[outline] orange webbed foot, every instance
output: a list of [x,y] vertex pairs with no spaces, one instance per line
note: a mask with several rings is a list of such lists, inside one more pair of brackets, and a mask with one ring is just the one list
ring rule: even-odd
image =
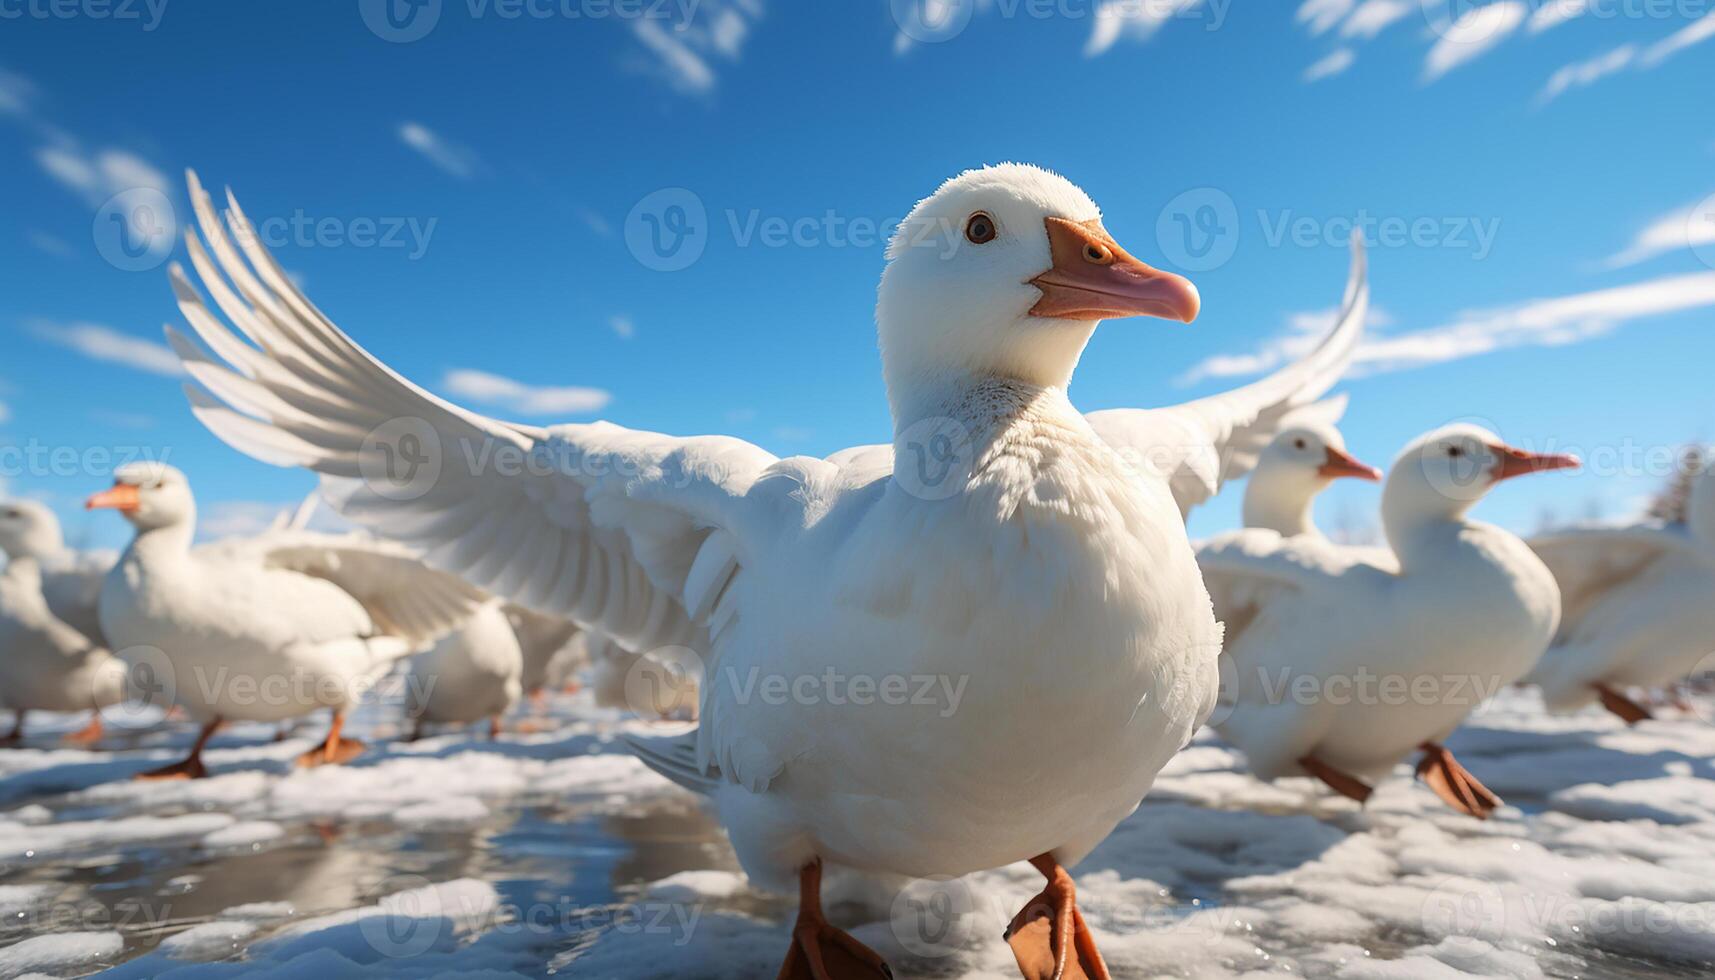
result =
[[1030,862],[1048,879],[1044,889],[1027,903],[1009,924],[1005,936],[1025,980],[1110,980],[1110,975],[1076,902],[1075,886],[1070,876],[1051,855],[1041,855]]
[[1504,802],[1461,765],[1449,750],[1437,743],[1425,742],[1420,748],[1426,753],[1416,768],[1416,773],[1440,798],[1454,809],[1479,819],[1486,819]]

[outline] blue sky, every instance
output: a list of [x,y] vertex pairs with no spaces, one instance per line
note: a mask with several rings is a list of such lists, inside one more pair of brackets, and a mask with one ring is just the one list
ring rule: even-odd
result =
[[[166,229],[187,213],[182,168],[235,190],[286,266],[333,319],[407,376],[485,412],[540,421],[603,418],[677,433],[728,431],[783,453],[822,454],[889,434],[871,321],[883,229],[947,176],[982,163],[1024,159],[1064,172],[1103,205],[1108,228],[1138,256],[1192,276],[1206,304],[1195,326],[1128,320],[1099,330],[1071,392],[1083,408],[1172,403],[1241,383],[1309,337],[1340,297],[1353,218],[1370,233],[1376,322],[1349,390],[1348,443],[1358,456],[1384,466],[1410,436],[1451,419],[1484,419],[1518,445],[1584,451],[1598,466],[1503,487],[1478,513],[1526,530],[1544,517],[1624,516],[1656,485],[1669,447],[1715,436],[1715,114],[1715,18],[1708,0],[1311,0],[1300,5],[1202,0],[865,0],[809,4],[754,0],[424,0],[418,9],[363,0],[311,4],[160,0],[0,0],[0,265],[8,271],[0,295],[0,472],[11,491],[50,499],[79,541],[116,545],[125,537],[113,515],[82,515],[77,502],[107,482],[104,461],[136,451],[163,453],[192,476],[210,530],[239,530],[309,491],[309,476],[256,464],[224,448],[190,419],[159,326],[179,319],[165,280]],[[1322,523],[1370,524],[1375,488],[1345,485],[1323,500]],[[1237,493],[1196,514],[1192,529],[1206,534],[1236,521]],[[688,246],[664,260],[649,238]]]

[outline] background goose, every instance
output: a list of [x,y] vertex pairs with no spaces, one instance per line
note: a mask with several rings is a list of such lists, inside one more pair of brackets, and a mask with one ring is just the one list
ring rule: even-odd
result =
[[35,560],[40,575],[44,597],[55,617],[82,633],[94,643],[106,644],[100,628],[98,604],[102,582],[118,557],[116,553],[103,550],[88,551],[69,548],[65,545],[60,523],[50,508],[40,502],[29,500],[0,501],[0,549],[12,560],[27,558]]
[[511,628],[522,659],[521,683],[524,693],[534,696],[540,694],[550,681],[550,667],[556,656],[570,644],[581,630],[575,622],[561,617],[542,614],[516,603],[506,603],[502,611]]
[[1522,677],[1538,659],[1560,620],[1560,597],[1551,575],[1524,543],[1503,529],[1471,520],[1465,513],[1501,479],[1578,465],[1572,457],[1531,454],[1505,446],[1493,433],[1459,424],[1432,431],[1411,443],[1396,461],[1383,486],[1382,520],[1393,560],[1376,557],[1376,549],[1340,547],[1315,536],[1283,537],[1275,531],[1249,529],[1214,538],[1197,552],[1217,611],[1228,630],[1217,728],[1245,754],[1253,772],[1265,779],[1310,774],[1352,799],[1366,800],[1374,783],[1414,750],[1426,753],[1418,771],[1446,803],[1482,818],[1500,803],[1439,744],[1487,694]]
[[1573,529],[1538,536],[1529,543],[1553,573],[1562,591],[1564,612],[1553,644],[1525,681],[1540,685],[1546,703],[1555,710],[1573,710],[1597,700],[1631,724],[1649,717],[1649,710],[1624,694],[1626,687],[1654,688],[1681,680],[1715,649],[1715,471],[1705,465],[1693,474],[1680,519],[1642,521],[1628,526]]
[[428,569],[395,545],[287,530],[194,548],[195,502],[184,474],[165,464],[133,464],[118,470],[113,488],[89,498],[90,508],[115,508],[136,528],[136,536],[105,581],[99,604],[104,631],[123,646],[158,649],[172,670],[173,700],[204,725],[187,760],[144,775],[160,777],[203,777],[202,748],[224,720],[281,721],[327,707],[335,714],[327,739],[301,759],[304,764],[344,761],[363,749],[360,743],[341,737],[345,712],[392,663],[466,618],[481,598],[476,590],[452,577]]
[[[800,886],[800,916],[783,975],[880,975],[880,959],[820,915],[821,863],[912,875],[956,874],[1030,858],[1049,883],[1008,932],[1027,976],[1056,976],[1074,959],[1092,976],[1105,975],[1065,872],[1126,816],[1213,704],[1219,635],[1182,526],[1182,509],[1247,464],[1297,397],[1310,401],[1332,384],[1368,297],[1359,254],[1335,346],[1252,388],[1164,413],[1119,413],[1106,420],[1113,446],[1065,399],[1064,388],[1098,320],[1143,314],[1190,320],[1199,308],[1194,288],[1127,255],[1102,228],[1095,204],[1068,181],[1033,167],[1007,165],[963,174],[917,206],[889,251],[876,314],[895,436],[890,457],[860,450],[828,460],[778,458],[733,438],[677,439],[599,423],[543,429],[489,420],[430,395],[383,367],[317,311],[287,279],[228,195],[229,235],[199,185],[190,189],[204,240],[189,239],[189,255],[216,304],[258,347],[230,334],[175,269],[181,310],[220,361],[169,331],[193,378],[192,407],[213,432],[254,456],[349,482],[339,510],[499,595],[604,631],[632,650],[689,642],[709,656],[698,730],[682,738],[639,742],[646,762],[713,797],[746,872],[766,887]],[[811,679],[856,673],[960,682],[958,699],[855,704],[825,696],[766,703],[741,691],[742,678]],[[439,477],[409,494],[386,485],[382,454],[359,439],[403,415],[426,422]],[[516,453],[535,464],[509,472],[464,464],[477,448]],[[1180,450],[1196,432],[1204,453]]]
[[49,607],[44,594],[42,570],[34,557],[13,557],[0,573],[0,707],[15,712],[14,729],[0,739],[0,744],[16,744],[23,739],[27,712],[34,710],[61,712],[91,710],[95,712],[89,726],[71,737],[73,741],[92,743],[101,736],[100,709],[125,699],[127,674],[126,665],[85,634],[59,619]]
[[461,625],[441,638],[428,650],[413,657],[406,680],[406,712],[413,722],[412,740],[422,736],[425,726],[443,724],[464,725],[488,719],[490,739],[499,737],[502,716],[516,706],[525,691],[521,680],[525,663],[518,638],[502,601],[495,598],[481,605]]
[[1272,530],[1286,538],[1302,534],[1321,535],[1313,520],[1314,499],[1336,479],[1346,477],[1374,481],[1381,479],[1381,472],[1346,453],[1344,438],[1335,424],[1347,406],[1344,396],[1299,409],[1283,420],[1283,427],[1259,456],[1254,470],[1248,478],[1242,505],[1243,527]]

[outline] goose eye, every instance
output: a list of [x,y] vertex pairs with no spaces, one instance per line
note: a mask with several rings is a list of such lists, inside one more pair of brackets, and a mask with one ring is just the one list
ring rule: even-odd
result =
[[1452,446],[1447,449],[1447,455],[1451,458],[1458,458],[1464,456],[1464,451],[1462,447]]
[[1302,438],[1294,439],[1294,447],[1299,450],[1303,450],[1307,448],[1307,444],[1306,440]]
[[965,231],[966,238],[973,244],[985,244],[995,239],[998,233],[993,218],[984,212],[977,212],[968,219]]

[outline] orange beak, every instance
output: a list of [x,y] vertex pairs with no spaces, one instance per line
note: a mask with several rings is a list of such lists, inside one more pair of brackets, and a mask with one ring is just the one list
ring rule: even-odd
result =
[[1318,475],[1330,479],[1349,477],[1375,482],[1381,479],[1382,474],[1379,469],[1362,463],[1343,451],[1330,446],[1325,449],[1326,456],[1325,461],[1318,469]]
[[140,495],[137,486],[116,483],[112,488],[93,495],[85,502],[86,509],[115,509],[123,513],[133,513],[140,507]]
[[1582,465],[1576,456],[1552,454],[1536,454],[1504,445],[1494,445],[1489,448],[1501,459],[1492,482],[1497,482],[1532,473],[1564,469],[1576,469]]
[[1157,270],[1127,253],[1103,228],[1099,219],[1078,223],[1051,216],[1044,221],[1051,248],[1052,267],[1030,281],[1043,294],[1029,313],[1040,317],[1081,320],[1094,320],[1149,316],[1192,322],[1201,308],[1197,287],[1181,276]]

